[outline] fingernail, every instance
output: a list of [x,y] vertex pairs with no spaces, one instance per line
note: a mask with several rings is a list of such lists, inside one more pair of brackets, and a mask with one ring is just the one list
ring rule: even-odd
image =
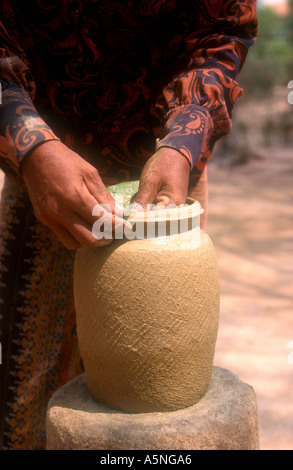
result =
[[144,210],[144,209],[142,205],[138,203],[135,202],[131,204],[130,205],[129,207],[130,211],[139,212],[145,211]]
[[155,211],[159,210],[163,210],[167,208],[166,207],[163,203],[159,203],[155,205],[154,205],[152,209],[153,210],[157,210]]
[[123,217],[123,216],[125,212],[125,211],[124,207],[119,204],[116,203],[115,206],[115,214],[118,216]]

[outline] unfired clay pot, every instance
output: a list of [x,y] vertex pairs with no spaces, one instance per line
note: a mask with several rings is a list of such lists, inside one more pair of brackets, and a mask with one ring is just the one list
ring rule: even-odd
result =
[[79,344],[89,388],[93,398],[114,408],[130,412],[172,411],[193,405],[205,394],[211,378],[218,327],[219,301],[218,268],[213,245],[208,235],[199,231],[199,225],[196,229],[199,236],[197,240],[188,241],[183,234],[154,238],[115,241],[106,247],[84,248],[77,251],[74,276],[74,287]]

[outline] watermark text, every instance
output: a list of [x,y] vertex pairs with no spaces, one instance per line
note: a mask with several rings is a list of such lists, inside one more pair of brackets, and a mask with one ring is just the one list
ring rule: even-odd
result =
[[129,215],[124,222],[121,217],[121,208],[123,205],[120,196],[115,196],[115,207],[120,208],[113,214],[109,205],[105,204],[97,204],[92,211],[92,215],[97,218],[92,227],[93,236],[98,240],[107,239],[116,239],[120,240],[125,239],[131,240],[138,239],[163,238],[167,236],[175,237],[180,235],[180,239],[185,241],[196,241],[195,239],[199,234],[199,223],[200,211],[195,211],[191,213],[189,204],[184,204],[177,206],[174,204],[170,204],[157,211],[157,206],[153,204],[148,204],[145,211],[141,210],[137,212],[137,205],[130,204],[125,207],[125,213]]

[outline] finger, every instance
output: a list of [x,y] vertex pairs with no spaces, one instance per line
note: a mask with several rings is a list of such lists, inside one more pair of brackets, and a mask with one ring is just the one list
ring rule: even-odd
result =
[[191,178],[191,180],[189,188],[189,196],[194,199],[200,202],[201,205],[206,212],[208,205],[208,183],[207,168],[205,167],[200,178],[196,184],[196,185],[192,184],[193,182]]
[[132,225],[128,221],[115,216],[113,213],[106,212],[101,216],[97,217],[97,219],[93,225],[92,232],[94,236],[97,240],[110,239],[110,238],[114,239],[122,239],[125,234],[132,230]]
[[154,210],[162,210],[166,208],[166,206],[170,205],[171,204],[171,200],[170,197],[161,193],[159,193],[156,198],[155,201],[155,205],[153,209]]
[[[105,203],[99,204],[95,198],[89,193],[87,188],[88,187],[84,186],[82,191],[75,199],[74,204],[71,203],[71,209],[76,215],[80,217],[86,222],[92,226],[98,218],[103,218],[107,223],[107,227],[110,223],[110,225],[114,227],[118,222],[116,221],[115,212],[113,215],[110,205]],[[120,219],[122,224],[124,219]]]
[[84,185],[79,193],[75,195],[74,200],[67,201],[67,206],[69,201],[70,208],[73,211],[79,216],[83,218],[88,224],[93,224],[98,213],[95,215],[94,211],[98,206],[100,209],[99,214],[102,215],[105,211],[111,212],[110,205],[105,205],[102,212],[102,208],[99,204],[97,199],[89,192],[88,188]]
[[199,180],[195,186],[192,185],[192,179],[191,184],[189,188],[189,197],[193,198],[199,202],[204,211],[200,218],[200,225],[202,230],[206,229],[208,213],[208,182],[207,167],[205,167]]
[[51,226],[49,226],[55,234],[57,237],[66,248],[70,250],[75,250],[81,247],[81,243],[77,241],[66,228],[59,224],[55,223],[56,224],[51,224]]
[[157,195],[155,202],[155,208],[156,210],[161,207],[166,206],[164,207],[171,206],[178,206],[186,203],[187,191],[187,185],[178,186],[178,184],[171,184],[161,190]]
[[73,214],[70,219],[63,223],[67,229],[71,234],[80,244],[83,247],[104,246],[110,244],[113,240],[112,229],[108,230],[107,231],[107,227],[112,227],[112,224],[105,224],[106,230],[100,233],[103,235],[99,238],[94,236],[94,229],[93,231],[94,224],[89,224],[81,217],[77,214]]
[[86,186],[89,192],[95,199],[99,203],[105,204],[109,207],[109,211],[113,213],[122,218],[124,214],[124,210],[123,206],[118,204],[110,193],[107,189],[97,171],[94,175],[91,175],[84,180]]
[[145,181],[141,181],[139,190],[134,200],[134,204],[140,205],[145,211],[149,205],[153,204],[157,196],[161,186],[160,180],[156,174],[152,174],[150,178]]
[[94,226],[94,230],[98,229],[102,226],[105,233],[111,233],[116,235],[119,233],[118,238],[121,238],[124,233],[125,229],[129,229],[133,226],[126,220],[113,214],[107,210],[105,208],[103,204],[97,204],[93,210],[93,215],[96,219],[93,225]]
[[73,236],[85,247],[98,246],[104,246],[110,244],[115,238],[122,239],[127,230],[132,230],[132,226],[129,222],[117,217],[113,214],[106,211],[102,217],[98,217],[92,225],[87,223],[84,219],[76,214],[74,218],[71,219],[68,228]]
[[109,211],[109,206],[102,204],[98,204],[91,194],[89,194],[86,188],[76,197],[75,195],[75,200],[70,202],[70,206],[60,208],[50,214],[48,222],[52,225],[57,223],[59,227],[64,227],[79,244],[84,247],[97,246],[95,245],[103,246],[112,242],[115,234],[117,233],[120,240],[125,232],[125,227],[129,225],[127,221],[116,216]]

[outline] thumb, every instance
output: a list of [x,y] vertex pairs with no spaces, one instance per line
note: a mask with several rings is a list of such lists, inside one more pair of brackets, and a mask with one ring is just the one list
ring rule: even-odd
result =
[[[143,210],[147,209],[148,204],[153,204],[155,200],[160,189],[160,184],[159,179],[153,177],[141,182],[139,189],[137,194],[132,205],[135,210]],[[138,205],[142,208],[139,209]]]

